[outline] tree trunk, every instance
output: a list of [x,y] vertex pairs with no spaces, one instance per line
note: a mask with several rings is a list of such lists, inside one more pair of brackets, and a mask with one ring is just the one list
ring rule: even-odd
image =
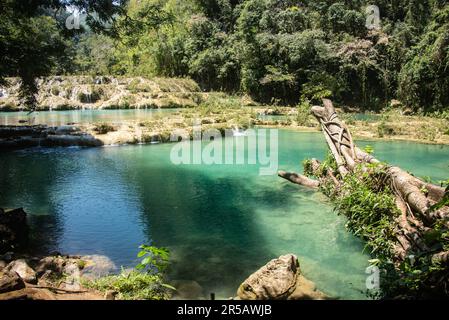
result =
[[[417,252],[432,252],[423,241],[423,233],[429,231],[438,221],[448,227],[449,207],[447,206],[432,212],[431,207],[442,199],[445,193],[443,188],[423,181],[415,177],[398,167],[385,165],[371,155],[356,147],[349,131],[343,122],[339,119],[331,101],[326,99],[322,101],[325,106],[314,106],[311,111],[320,124],[330,151],[337,164],[338,178],[329,171],[320,174],[317,169],[318,161],[312,160],[312,172],[319,180],[313,180],[307,177],[293,173],[279,172],[279,176],[297,184],[316,189],[321,185],[330,181],[338,188],[343,182],[343,178],[350,173],[354,173],[354,168],[359,167],[366,173],[369,169],[368,164],[377,164],[384,167],[386,174],[385,184],[389,186],[396,197],[396,205],[401,215],[395,219],[396,224],[394,230],[397,241],[394,246],[394,251],[397,262],[403,261],[406,257]],[[436,260],[445,261],[449,260],[447,252],[436,252],[434,256]]]

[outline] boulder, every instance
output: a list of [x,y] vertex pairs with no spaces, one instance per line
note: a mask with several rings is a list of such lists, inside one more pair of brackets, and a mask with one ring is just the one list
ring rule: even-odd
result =
[[18,290],[25,288],[25,284],[21,277],[15,272],[4,269],[0,272],[0,294],[3,293]]
[[299,272],[299,263],[297,257],[294,255],[290,254],[271,261],[266,265],[257,271],[242,283],[237,292],[238,297],[243,300],[285,300],[295,291],[297,279]]
[[330,298],[323,293],[317,290],[315,284],[311,281],[307,279],[302,275],[299,275],[297,281],[296,287],[294,291],[288,298],[288,300],[325,300]]
[[82,271],[82,276],[87,279],[92,280],[98,279],[98,278],[106,276],[112,273],[117,270],[117,267],[112,260],[105,256],[97,255],[90,255],[88,256],[84,256],[80,259],[86,263]]
[[24,259],[21,259],[13,261],[6,266],[5,270],[14,272],[18,274],[22,280],[28,283],[35,284],[37,283],[37,278],[36,273],[27,263]]
[[273,260],[253,274],[241,284],[237,292],[238,298],[242,300],[316,300],[329,299],[326,295],[316,289],[315,284],[311,281],[305,278],[301,273],[297,257],[293,254],[289,254]]
[[40,260],[36,266],[36,273],[40,276],[49,271],[53,272],[57,274],[62,274],[64,270],[65,262],[65,261],[62,257],[56,256],[50,256],[44,258]]

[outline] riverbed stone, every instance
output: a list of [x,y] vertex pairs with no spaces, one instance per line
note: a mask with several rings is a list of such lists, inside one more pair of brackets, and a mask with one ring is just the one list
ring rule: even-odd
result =
[[98,278],[106,276],[112,273],[117,270],[117,266],[115,265],[113,261],[106,256],[98,255],[89,255],[81,257],[81,258],[85,263],[84,267],[82,271],[82,276],[87,279],[92,280],[98,279]]
[[0,270],[0,294],[3,293],[21,289],[25,287],[25,283],[24,282],[21,278],[16,272],[10,271],[5,269],[4,268],[1,272]]
[[296,287],[297,278],[299,273],[299,263],[297,258],[295,255],[289,254],[270,261],[269,263],[258,270],[242,283],[237,292],[238,297],[243,300],[283,300],[288,298],[294,291]]
[[9,271],[16,272],[25,282],[33,284],[37,283],[37,278],[36,273],[27,263],[24,259],[19,259],[9,263],[5,269]]
[[288,300],[325,300],[330,298],[323,293],[317,290],[316,285],[312,281],[307,279],[302,275],[300,274],[297,279],[296,287],[294,291],[288,298]]
[[27,215],[25,211],[21,208],[7,211],[2,209],[0,212],[0,254],[3,254],[9,250],[16,248],[22,245],[26,242],[28,236]]
[[197,282],[193,280],[174,280],[169,283],[176,288],[176,292],[174,294],[172,299],[177,300],[195,300],[199,299],[204,298],[204,291],[201,285]]

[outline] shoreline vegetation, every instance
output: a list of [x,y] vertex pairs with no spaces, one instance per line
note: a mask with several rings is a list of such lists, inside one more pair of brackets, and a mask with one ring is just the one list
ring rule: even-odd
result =
[[[312,103],[306,99],[293,106],[264,105],[258,104],[246,95],[234,96],[218,92],[202,93],[194,81],[187,79],[154,78],[150,80],[142,78],[87,77],[52,77],[40,82],[40,89],[38,97],[39,106],[35,112],[56,112],[70,110],[91,110],[156,109],[178,109],[170,113],[150,115],[147,119],[140,121],[114,119],[114,121],[77,123],[71,121],[59,126],[32,125],[32,120],[36,114],[25,112],[16,123],[0,124],[0,148],[4,149],[37,146],[92,146],[168,142],[171,132],[176,129],[184,129],[191,131],[195,120],[199,118],[203,129],[215,128],[221,131],[237,128],[266,127],[285,128],[297,131],[318,132],[320,128],[309,111]],[[401,140],[423,143],[449,145],[449,123],[447,114],[423,115],[414,115],[398,101],[393,100],[389,106],[380,113],[366,112],[342,106],[338,110],[343,121],[353,133],[355,139],[380,140],[392,141]],[[0,99],[0,111],[19,111],[18,80],[13,78],[10,88],[3,91],[3,95]],[[25,137],[30,134],[36,139],[13,139],[21,136]],[[42,136],[54,138],[42,143]]]
[[383,272],[378,290],[370,293],[373,297],[382,298],[412,299],[447,298],[448,294],[447,285],[449,278],[449,231],[449,186],[436,185],[418,178],[400,168],[381,162],[372,155],[373,149],[362,150],[357,147],[347,126],[341,121],[331,101],[323,98],[323,106],[313,106],[311,111],[319,122],[329,150],[327,158],[322,162],[316,159],[306,159],[303,163],[305,175],[280,171],[279,176],[295,184],[321,191],[333,202],[337,211],[348,218],[347,229],[366,242],[366,246],[372,256],[371,267]]

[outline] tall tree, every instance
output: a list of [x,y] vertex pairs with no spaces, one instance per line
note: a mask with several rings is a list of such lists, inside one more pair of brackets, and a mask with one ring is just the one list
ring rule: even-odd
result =
[[79,31],[77,29],[67,30],[65,21],[58,20],[57,16],[69,7],[75,8],[81,12],[87,14],[87,22],[95,31],[104,28],[108,22],[112,22],[115,16],[122,11],[122,1],[106,0],[95,1],[91,0],[25,0],[21,1],[9,0],[3,0],[0,4],[0,83],[6,83],[5,77],[18,75],[21,79],[20,95],[24,106],[32,110],[36,107],[36,95],[38,91],[36,78],[49,75],[57,60],[65,54],[66,39]]

